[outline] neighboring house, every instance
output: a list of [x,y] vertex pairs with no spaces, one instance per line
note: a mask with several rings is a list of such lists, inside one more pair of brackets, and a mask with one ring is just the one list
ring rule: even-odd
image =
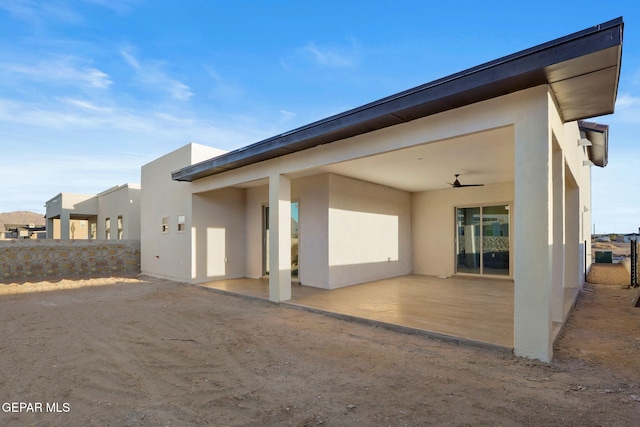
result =
[[[228,153],[192,143],[142,167],[142,273],[195,283],[232,278],[268,276],[271,301],[290,300],[292,278],[305,285],[329,289],[409,274],[440,276],[462,275],[493,280],[508,279],[514,283],[514,351],[516,355],[551,360],[555,327],[562,324],[565,293],[565,288],[581,288],[590,263],[590,167],[607,165],[608,126],[583,120],[614,112],[620,73],[623,21],[616,19],[362,106]],[[485,184],[481,186],[453,188],[456,179],[463,184]]]
[[46,228],[47,227],[33,224],[4,224],[5,230],[3,234],[5,239],[37,239],[46,237]]
[[625,234],[623,237],[623,241],[626,243],[628,243],[632,241],[636,241],[640,240],[640,234],[636,233],[632,233],[630,234]]
[[96,195],[89,195],[66,193],[61,193],[46,202],[47,238],[64,240],[73,239],[122,240],[140,240],[140,199],[141,189],[139,185],[131,184],[124,184],[115,186]]

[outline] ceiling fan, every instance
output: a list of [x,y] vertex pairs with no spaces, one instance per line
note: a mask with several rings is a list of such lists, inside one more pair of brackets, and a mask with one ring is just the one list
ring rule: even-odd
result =
[[455,181],[452,183],[446,183],[452,186],[452,188],[472,187],[480,186],[484,186],[484,184],[461,184],[458,178],[460,174],[455,174]]

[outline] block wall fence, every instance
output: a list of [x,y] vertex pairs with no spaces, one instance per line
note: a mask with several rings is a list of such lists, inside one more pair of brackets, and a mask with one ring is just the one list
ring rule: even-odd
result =
[[8,282],[13,281],[31,281],[31,279],[54,278],[61,278],[77,276],[108,276],[122,274],[133,274],[140,273],[140,240],[132,240],[109,241],[105,240],[72,240],[68,241],[52,240],[26,240],[17,240],[0,241],[0,281]]

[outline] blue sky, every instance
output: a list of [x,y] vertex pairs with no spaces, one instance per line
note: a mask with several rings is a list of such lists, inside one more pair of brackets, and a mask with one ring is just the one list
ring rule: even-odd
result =
[[634,127],[640,123],[640,9],[634,1],[619,1],[612,5],[589,1],[485,2],[463,1],[294,1],[30,0],[0,0],[0,145],[3,161],[0,170],[0,212],[27,210],[44,213],[43,203],[61,191],[93,194],[125,182],[139,183],[140,166],[191,141],[224,149],[234,149],[400,91],[621,16],[625,21],[622,71],[615,115],[595,119],[610,126],[609,167],[593,169],[593,220],[597,232],[633,232],[640,226],[640,200],[636,197],[640,151]]

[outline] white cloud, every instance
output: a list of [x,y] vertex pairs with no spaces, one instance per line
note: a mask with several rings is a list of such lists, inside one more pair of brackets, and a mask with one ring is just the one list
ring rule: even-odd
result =
[[72,23],[82,22],[83,18],[77,13],[66,3],[61,1],[55,2],[46,1],[44,2],[39,2],[31,0],[0,0],[0,9],[4,9],[17,19],[27,22],[33,26],[40,27],[53,22]]
[[316,63],[322,66],[332,68],[353,68],[357,63],[354,52],[344,53],[341,52],[337,49],[322,48],[311,42],[306,45],[304,49],[306,52],[311,53]]
[[629,94],[622,94],[617,97],[616,104],[616,109],[621,109],[632,108],[640,105],[640,97],[633,96]]
[[107,74],[97,69],[93,68],[87,68],[80,77],[90,85],[90,86],[98,88],[105,89],[109,87],[113,82],[109,78]]
[[33,1],[0,0],[0,8],[5,10],[15,17],[27,21],[32,21],[37,18],[37,13],[35,9],[35,5]]
[[[80,14],[76,9],[77,1],[71,0],[44,1],[24,0],[0,0],[0,9],[3,9],[10,13],[14,18],[24,21],[36,27],[42,27],[56,23],[69,24],[76,24],[85,22],[85,17]],[[139,0],[84,0],[85,3],[89,3],[103,7],[122,14],[131,12]]]
[[132,11],[134,7],[139,1],[137,0],[84,0],[85,2],[101,6],[119,13],[127,13]]
[[[18,186],[8,186],[0,203],[0,211],[27,210],[41,212],[43,203],[60,191],[95,193],[124,182],[139,182],[140,166],[191,141],[223,149],[232,149],[258,141],[274,133],[270,123],[254,123],[255,118],[246,118],[202,112],[198,114],[189,110],[169,111],[160,109],[139,111],[111,105],[107,106],[77,97],[53,98],[47,104],[0,99],[0,139],[4,156],[9,159],[22,159],[18,162],[6,162],[0,170],[0,182],[21,182]],[[31,188],[26,194],[22,189]]]
[[[4,99],[0,99],[0,122],[39,127],[40,128],[62,129],[97,128],[102,124],[95,120],[95,116],[86,114],[67,111],[67,108],[61,108],[60,104],[43,105],[26,103]],[[75,103],[65,99],[62,103],[80,106],[77,101]]]
[[121,48],[120,53],[121,55],[130,66],[136,70],[140,70],[140,65],[136,58],[130,53],[126,50]]
[[158,118],[164,121],[168,121],[174,123],[186,126],[192,126],[195,122],[191,119],[186,119],[177,117],[171,114],[166,113],[162,112],[158,112],[154,114]]
[[281,116],[281,122],[288,122],[296,117],[296,113],[285,110],[280,110]]
[[41,17],[47,20],[53,19],[65,23],[78,23],[84,21],[84,18],[73,10],[69,5],[61,1],[57,2],[46,1],[41,3]]
[[98,106],[88,101],[70,98],[62,98],[61,101],[66,104],[88,110],[105,113],[110,113],[114,110],[111,108]]
[[[141,144],[147,147],[152,141],[154,146],[168,145],[172,149],[190,141],[194,141],[224,149],[234,148],[252,143],[275,133],[274,124],[257,121],[254,117],[233,116],[200,111],[198,113],[184,109],[171,111],[160,108],[152,110],[134,110],[124,107],[112,105],[101,105],[91,101],[75,97],[54,98],[48,103],[29,102],[0,98],[0,140],[23,141],[22,145],[33,144],[36,140],[51,146],[59,143],[70,144],[104,144],[122,147],[129,141],[134,144]],[[162,150],[154,154],[161,155]]]
[[163,64],[159,62],[153,63],[142,62],[136,58],[130,50],[130,48],[120,50],[120,54],[129,65],[135,70],[136,79],[141,85],[157,90],[163,90],[175,99],[182,101],[188,101],[194,95],[189,86],[178,80],[174,79],[169,76],[162,70]]
[[179,81],[170,79],[162,76],[166,78],[157,80],[161,85],[163,81],[167,84],[167,87],[170,93],[174,98],[179,100],[186,101],[193,95],[193,93],[188,86]]
[[36,81],[56,84],[73,85],[88,88],[108,89],[113,82],[111,80],[108,74],[96,68],[79,64],[82,60],[72,57],[56,57],[46,60],[41,60],[31,63],[11,63],[0,66],[6,72]]
[[620,123],[633,124],[635,125],[640,124],[640,97],[634,95],[634,94],[625,93],[618,95],[615,107],[615,114],[612,119],[612,123]]
[[210,66],[206,65],[203,67],[213,82],[212,91],[215,98],[225,101],[231,99],[240,99],[243,95],[243,90],[229,81],[229,80],[224,78]]

